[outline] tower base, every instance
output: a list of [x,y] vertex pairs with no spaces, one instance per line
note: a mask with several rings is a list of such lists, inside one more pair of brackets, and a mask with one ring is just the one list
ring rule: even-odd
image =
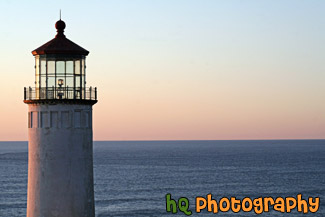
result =
[[27,217],[95,217],[93,179],[93,152],[92,129],[92,105],[88,104],[67,104],[59,103],[55,104],[37,103],[29,103],[28,108],[29,125],[28,132],[29,142],[28,153],[28,188]]

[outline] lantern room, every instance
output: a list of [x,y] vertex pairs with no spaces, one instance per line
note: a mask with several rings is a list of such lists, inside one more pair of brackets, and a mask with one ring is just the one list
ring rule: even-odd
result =
[[60,20],[56,22],[55,27],[57,31],[55,38],[31,52],[35,57],[35,87],[25,88],[25,92],[24,96],[25,100],[39,100],[56,99],[60,100],[64,99],[93,100],[97,100],[97,92],[96,88],[86,87],[86,57],[90,52],[66,38],[64,34],[65,22],[60,19]]

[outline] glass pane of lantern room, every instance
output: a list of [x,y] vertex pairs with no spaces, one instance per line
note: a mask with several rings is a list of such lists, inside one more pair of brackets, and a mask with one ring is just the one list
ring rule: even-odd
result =
[[74,74],[73,69],[73,61],[67,61],[66,64],[66,74],[69,75],[73,75]]
[[75,86],[76,88],[80,88],[81,84],[80,86],[80,76],[75,76]]
[[40,63],[41,68],[40,69],[41,75],[46,75],[46,60],[41,60],[41,65]]
[[55,61],[48,61],[48,75],[54,75],[55,73]]
[[64,75],[65,73],[65,62],[63,61],[57,61],[56,64],[56,74],[59,75]]
[[85,72],[85,59],[82,59],[81,66],[82,82],[81,80],[82,84],[81,82],[82,88],[81,86],[82,90],[82,94],[83,96],[81,97],[85,97],[86,95],[86,90],[85,86],[86,87]]
[[85,73],[85,59],[82,59],[81,69],[82,73],[83,76]]
[[55,77],[48,77],[48,87],[51,88],[53,87],[54,89],[55,85]]
[[80,75],[80,60],[76,60],[75,63],[75,73],[76,75]]
[[36,57],[35,60],[35,87],[38,88],[39,88],[39,84],[40,86],[39,82],[40,80],[39,75],[40,71],[39,64],[39,57]]
[[[48,81],[46,82],[48,82],[47,87],[49,90],[48,89],[48,92],[49,96],[47,97],[53,97],[53,93],[54,89],[56,85],[55,80],[55,61],[48,61],[47,64],[47,71],[48,75],[47,73]],[[51,91],[53,92],[49,91],[50,90],[53,90]]]
[[55,78],[53,74],[52,76],[48,77],[48,81],[47,92],[47,98],[49,99],[53,99],[54,97],[55,82]]
[[46,75],[41,75],[41,83],[40,92],[41,98],[46,98],[46,82],[47,78]]
[[73,82],[73,77],[71,76],[67,76],[66,78],[66,82],[65,87],[69,88],[73,88],[74,87]]
[[66,91],[67,89],[66,94],[67,94],[66,98],[73,99],[73,92],[74,80],[73,76],[68,76],[67,74],[66,81],[66,89],[67,87]]
[[73,61],[66,61],[66,87],[71,88],[73,88],[74,84],[73,86],[73,80],[74,72],[73,63],[74,65]]
[[41,65],[40,63],[41,67],[40,69],[41,75],[41,88],[45,88],[46,86],[46,78],[47,80],[46,75],[46,60],[41,60]]
[[75,98],[80,99],[81,95],[81,91],[80,84],[81,80],[80,77],[82,76],[78,75],[80,76],[75,76]]

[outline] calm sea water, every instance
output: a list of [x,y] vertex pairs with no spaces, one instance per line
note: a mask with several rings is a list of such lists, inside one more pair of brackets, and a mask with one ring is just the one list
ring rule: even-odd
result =
[[[215,199],[234,196],[239,198],[248,197],[254,198],[262,196],[283,197],[294,196],[302,192],[303,198],[312,197],[320,197],[320,210],[314,214],[303,214],[295,212],[288,214],[284,214],[272,211],[258,216],[325,216],[325,140],[280,140],[278,141],[170,141],[94,142],[94,161],[96,216],[100,217],[113,216],[186,216],[182,213],[172,214],[165,212],[165,195],[171,192],[172,198],[187,197],[190,201],[190,208],[193,212],[193,216],[255,216],[254,212],[246,213],[221,213],[213,214],[205,212],[194,213],[195,197],[212,193]],[[27,182],[27,142],[0,142],[0,217],[24,217],[26,212]]]

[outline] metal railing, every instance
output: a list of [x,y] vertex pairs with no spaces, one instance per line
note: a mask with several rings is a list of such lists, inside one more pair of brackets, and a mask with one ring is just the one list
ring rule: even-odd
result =
[[26,88],[25,86],[24,91],[24,100],[35,100],[56,99],[70,99],[93,100],[97,100],[97,88],[88,87],[84,88],[61,87],[53,87],[31,88],[33,87]]

